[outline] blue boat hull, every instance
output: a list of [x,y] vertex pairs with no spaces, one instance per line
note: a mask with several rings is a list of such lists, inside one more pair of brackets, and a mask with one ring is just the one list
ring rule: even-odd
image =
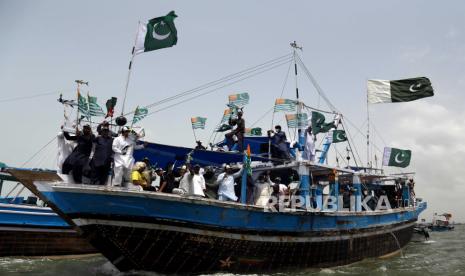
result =
[[356,213],[352,212],[264,212],[262,208],[234,203],[225,203],[214,200],[155,193],[120,191],[122,190],[85,186],[51,185],[47,183],[35,182],[40,195],[59,209],[67,218],[77,225],[91,243],[121,271],[136,270],[146,270],[164,273],[203,273],[219,271],[240,272],[261,272],[313,267],[326,267],[347,264],[366,258],[386,255],[400,249],[410,241],[418,215],[427,205],[390,212]]

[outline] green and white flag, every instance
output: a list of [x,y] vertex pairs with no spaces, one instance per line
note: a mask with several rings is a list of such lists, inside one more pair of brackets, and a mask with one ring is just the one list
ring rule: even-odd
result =
[[251,136],[262,136],[262,129],[259,127],[255,128],[245,128],[245,134]]
[[138,54],[150,51],[164,48],[171,47],[177,43],[177,31],[174,24],[174,20],[177,16],[173,10],[168,15],[151,19],[147,22],[143,23],[139,23],[139,28],[134,49],[134,54]]
[[197,129],[199,128],[204,129],[205,127],[206,122],[207,118],[201,117],[192,117],[191,120],[192,127],[193,129]]
[[132,124],[134,124],[142,119],[148,115],[148,109],[146,108],[141,107],[137,107],[134,113],[133,121]]
[[236,94],[230,95],[228,96],[229,102],[229,103],[234,105],[238,107],[242,107],[249,103],[249,94],[247,93],[239,93],[241,94]]
[[288,127],[289,128],[303,128],[307,127],[308,123],[308,115],[305,113],[302,113],[298,114],[287,114],[285,115]]
[[315,135],[319,133],[325,133],[329,131],[330,129],[335,128],[334,122],[329,123],[325,123],[325,116],[321,113],[314,111],[312,111],[311,123],[312,129],[313,134]]
[[280,98],[275,100],[274,112],[284,111],[285,112],[295,112],[296,110],[297,103],[295,100],[285,99]]
[[337,143],[347,141],[347,139],[346,132],[343,130],[334,130],[332,134],[332,143]]
[[384,148],[383,161],[383,166],[392,166],[405,168],[406,167],[410,164],[411,156],[411,151],[409,150],[405,150],[394,148],[386,147]]
[[93,97],[89,95],[88,94],[89,111],[89,115],[92,116],[102,116],[106,115],[103,110],[97,103],[97,97]]
[[421,98],[433,96],[434,92],[430,80],[425,77],[418,77],[420,78],[415,78],[399,80],[368,80],[367,84],[368,102],[373,104],[378,103],[405,102],[416,100]]
[[216,128],[215,131],[216,132],[224,132],[228,130],[231,130],[232,128],[233,127],[227,124],[222,124]]
[[89,109],[88,104],[85,97],[81,96],[80,92],[78,92],[78,110],[82,115],[84,117],[89,119]]
[[228,122],[228,121],[232,114],[232,112],[231,108],[227,108],[229,109],[225,109],[224,112],[221,122],[222,123]]

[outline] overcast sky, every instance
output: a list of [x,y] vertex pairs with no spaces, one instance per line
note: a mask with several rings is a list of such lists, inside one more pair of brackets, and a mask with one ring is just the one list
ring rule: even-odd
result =
[[[370,107],[373,139],[379,149],[388,146],[411,149],[413,153],[411,166],[402,171],[416,171],[417,195],[429,202],[429,209],[423,216],[429,220],[434,212],[452,212],[454,220],[465,221],[465,182],[462,177],[465,161],[465,94],[465,1],[194,1],[0,1],[0,85],[0,113],[3,129],[0,139],[0,160],[11,166],[20,166],[56,135],[63,120],[62,107],[55,101],[61,92],[65,98],[75,98],[75,79],[90,81],[89,93],[98,97],[101,105],[111,96],[118,97],[120,111],[128,64],[138,22],[164,15],[173,9],[177,14],[178,44],[170,48],[138,55],[134,63],[126,107],[130,110],[156,101],[291,52],[290,42],[296,40],[304,49],[300,55],[334,105],[354,124],[366,132],[366,79],[393,79],[423,76],[431,78],[436,95],[416,102],[374,105]],[[141,121],[149,141],[192,147],[194,140],[189,120],[193,116],[207,116],[207,129],[197,131],[198,138],[207,141],[216,122],[220,119],[229,94],[247,92],[251,95],[250,104],[244,109],[248,127],[272,107],[275,98],[279,97],[289,68],[287,64],[266,73],[154,114]],[[301,96],[308,105],[327,109],[306,77],[301,74],[298,79]],[[56,145],[54,141],[25,166],[54,167]],[[362,135],[350,126],[360,156],[366,163],[366,151]],[[290,75],[284,90],[284,97],[294,98],[294,77]],[[271,117],[267,117],[256,124],[266,130],[271,124]],[[284,124],[283,115],[278,113],[275,121]],[[345,155],[345,146],[338,144],[337,149]],[[329,161],[336,161],[333,154]]]

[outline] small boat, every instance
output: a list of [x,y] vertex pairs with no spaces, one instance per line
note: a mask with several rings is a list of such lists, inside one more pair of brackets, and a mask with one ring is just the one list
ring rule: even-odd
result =
[[[29,197],[26,201],[21,197],[13,197],[9,198],[0,198],[0,257],[11,256],[43,256],[66,255],[73,255],[97,253],[95,248],[91,246],[89,242],[78,234],[73,228],[48,207],[41,207],[36,205],[37,197]],[[17,179],[5,172],[0,172],[0,185],[7,181],[17,181]]]
[[452,218],[452,214],[448,213],[439,214],[439,216],[436,212],[433,216],[433,218],[432,223],[427,227],[432,231],[438,231],[436,232],[449,231],[454,230],[454,225],[450,221],[451,216]]

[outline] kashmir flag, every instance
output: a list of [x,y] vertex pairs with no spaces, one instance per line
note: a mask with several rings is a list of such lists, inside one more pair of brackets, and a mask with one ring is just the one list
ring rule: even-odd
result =
[[193,129],[197,129],[199,128],[204,129],[207,118],[199,117],[192,117],[191,120],[192,127]]
[[229,108],[227,109],[225,109],[224,112],[221,122],[222,123],[224,123],[228,121],[232,114],[232,110]]
[[303,128],[307,126],[308,116],[306,113],[301,113],[299,114],[287,114],[285,115],[288,127],[289,128]]
[[215,131],[216,132],[222,132],[232,129],[232,126],[231,126],[227,124],[223,124],[219,126],[218,126]]
[[262,136],[262,129],[259,127],[255,128],[245,128],[245,134],[251,136]]
[[134,124],[142,119],[148,115],[148,109],[146,108],[141,107],[137,107],[134,113],[133,121],[132,124]]
[[247,93],[242,93],[238,94],[228,95],[229,100],[229,104],[232,104],[238,107],[242,107],[249,103],[249,94]]
[[78,110],[84,117],[89,118],[89,111],[88,104],[85,97],[81,96],[80,92],[78,92]]
[[89,95],[87,95],[88,97],[89,115],[92,116],[103,116],[106,114],[102,111],[104,110],[98,105],[97,101],[97,97],[93,97]]
[[112,98],[106,101],[106,105],[107,113],[105,117],[105,118],[109,117],[113,117],[114,112],[114,108],[115,108],[117,102],[117,98],[116,97],[112,97]]
[[383,166],[392,166],[405,168],[405,167],[409,166],[411,158],[411,151],[409,150],[405,150],[394,148],[386,147],[384,148],[383,161]]
[[346,132],[343,130],[334,130],[332,134],[332,143],[337,143],[347,141],[347,139]]
[[135,45],[134,50],[134,54],[138,54],[150,51],[164,48],[171,47],[177,43],[177,31],[174,24],[174,20],[177,16],[174,11],[172,11],[165,16],[154,18],[144,23],[139,23],[139,27],[138,31]]
[[325,123],[325,116],[322,114],[318,112],[314,111],[312,111],[311,123],[312,129],[313,134],[315,135],[319,133],[324,133],[329,131],[330,129],[335,127],[334,122],[329,123]]
[[425,77],[421,77],[417,78],[414,78],[398,80],[368,80],[367,84],[368,102],[373,104],[376,103],[405,102],[416,100],[421,98],[433,96],[434,92],[432,85],[429,79]]
[[274,112],[284,111],[285,112],[295,112],[296,110],[297,102],[293,100],[280,98],[275,100]]

